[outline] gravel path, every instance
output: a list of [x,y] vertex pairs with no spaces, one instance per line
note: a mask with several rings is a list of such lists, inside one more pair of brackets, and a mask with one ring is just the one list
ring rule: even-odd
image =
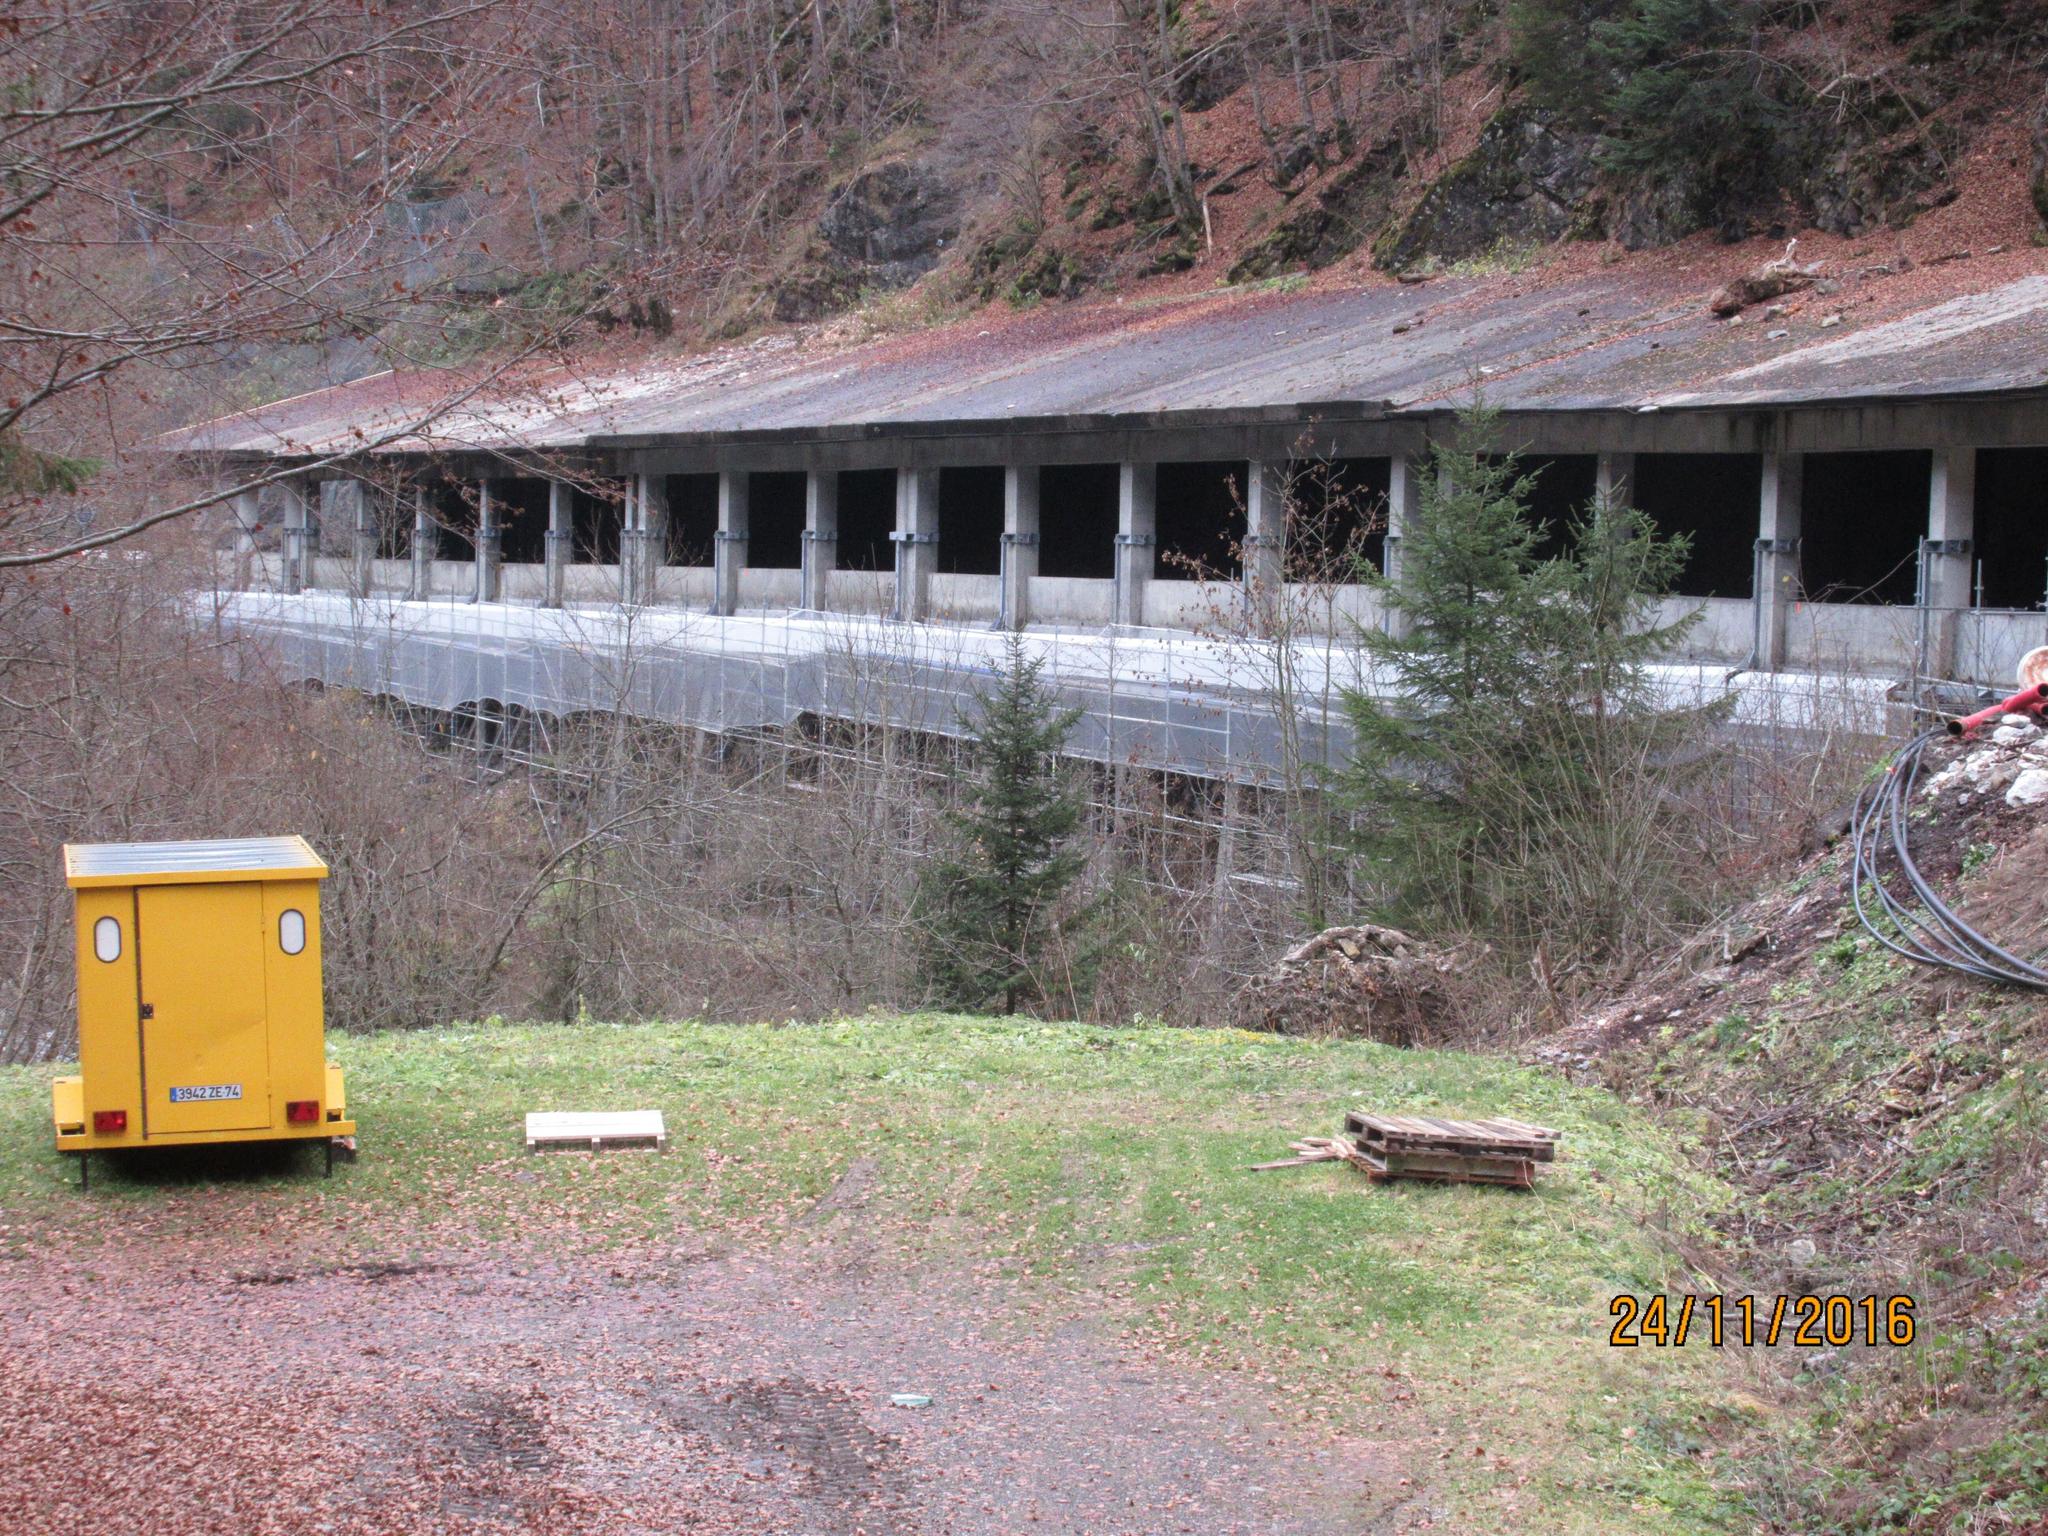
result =
[[[280,1255],[262,1235],[223,1242],[163,1236],[77,1260],[21,1249],[0,1276],[0,1532],[107,1530],[249,1533],[802,1533],[806,1536],[1221,1533],[1293,1536],[1405,1529],[1428,1518],[1399,1483],[1398,1447],[1332,1437],[1278,1422],[1247,1386],[1115,1343],[1071,1308],[1038,1303],[1001,1274],[918,1274],[875,1259],[855,1235],[828,1234],[761,1253],[638,1252],[576,1264],[472,1248],[413,1262],[337,1264]],[[929,1395],[928,1407],[893,1407],[895,1392]]]

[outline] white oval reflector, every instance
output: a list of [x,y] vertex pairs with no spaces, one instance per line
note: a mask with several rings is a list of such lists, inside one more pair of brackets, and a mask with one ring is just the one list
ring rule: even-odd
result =
[[93,930],[94,953],[101,962],[113,962],[119,958],[121,951],[121,931],[119,922],[113,916],[102,916],[95,922]]
[[287,955],[298,955],[304,950],[306,942],[306,923],[303,914],[295,909],[287,909],[281,914],[279,928],[280,946]]

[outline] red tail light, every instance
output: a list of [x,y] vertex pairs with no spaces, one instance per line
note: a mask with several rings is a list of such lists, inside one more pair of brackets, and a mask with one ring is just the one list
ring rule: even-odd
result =
[[316,1123],[319,1119],[319,1101],[289,1101],[286,1107],[288,1122],[294,1124],[305,1124]]
[[116,1135],[125,1133],[127,1124],[127,1115],[125,1110],[109,1110],[93,1112],[93,1132],[98,1135]]

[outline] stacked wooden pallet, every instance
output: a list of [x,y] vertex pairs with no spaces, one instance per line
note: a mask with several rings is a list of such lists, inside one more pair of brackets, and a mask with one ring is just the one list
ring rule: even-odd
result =
[[1375,1179],[1416,1178],[1440,1181],[1501,1184],[1524,1189],[1532,1186],[1536,1164],[1554,1161],[1559,1132],[1500,1116],[1481,1120],[1449,1120],[1432,1117],[1377,1115],[1354,1110],[1345,1114],[1345,1136],[1357,1150],[1359,1164]]

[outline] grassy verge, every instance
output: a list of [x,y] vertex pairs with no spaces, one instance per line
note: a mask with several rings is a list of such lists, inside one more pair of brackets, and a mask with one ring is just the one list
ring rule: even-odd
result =
[[[827,1227],[810,1214],[852,1167],[867,1194],[852,1226],[906,1264],[999,1263],[1099,1314],[1126,1333],[1214,1368],[1248,1371],[1301,1402],[1303,1417],[1392,1442],[1455,1528],[1606,1532],[1723,1530],[1732,1520],[1709,1448],[1731,1420],[1762,1410],[1733,1389],[1735,1364],[1703,1350],[1610,1350],[1606,1301],[1614,1292],[1698,1289],[1676,1253],[1725,1194],[1693,1169],[1665,1130],[1608,1096],[1488,1057],[1236,1034],[909,1017],[801,1027],[473,1025],[334,1041],[363,1131],[363,1160],[328,1183],[242,1172],[232,1158],[110,1169],[83,1202],[47,1142],[46,1069],[0,1069],[0,1203],[16,1236],[61,1229],[68,1244],[132,1241],[138,1226],[236,1235],[300,1228],[355,1254],[544,1236],[551,1247],[802,1241]],[[1344,1167],[1245,1172],[1301,1134],[1330,1131],[1350,1103],[1421,1112],[1511,1114],[1561,1127],[1567,1153],[1531,1195],[1474,1187],[1370,1186]],[[523,1157],[517,1130],[526,1109],[659,1106],[677,1143],[670,1155]]]

